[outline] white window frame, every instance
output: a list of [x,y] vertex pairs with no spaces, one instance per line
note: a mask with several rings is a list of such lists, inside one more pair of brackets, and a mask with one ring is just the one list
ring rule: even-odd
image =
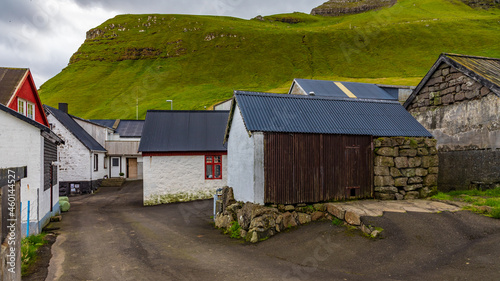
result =
[[[18,112],[33,120],[35,120],[35,115],[36,109],[35,104],[32,103],[26,100],[19,98],[18,99]],[[28,106],[31,106],[32,108],[32,116],[28,116]],[[21,110],[20,105],[22,105],[22,109]]]

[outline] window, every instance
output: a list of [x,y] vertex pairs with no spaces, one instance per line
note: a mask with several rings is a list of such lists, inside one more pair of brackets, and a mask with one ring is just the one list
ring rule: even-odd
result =
[[112,166],[117,167],[119,166],[119,158],[112,158]]
[[96,154],[94,154],[94,171],[98,171],[98,155]]
[[206,179],[222,179],[222,156],[218,155],[220,156],[205,156],[205,175]]
[[35,118],[35,106],[34,104],[22,99],[18,98],[18,112],[28,117],[29,118],[34,120]]

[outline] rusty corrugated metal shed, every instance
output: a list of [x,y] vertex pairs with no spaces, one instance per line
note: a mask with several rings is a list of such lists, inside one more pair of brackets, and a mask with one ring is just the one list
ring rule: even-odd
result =
[[261,93],[236,91],[235,98],[248,131],[331,134],[386,136],[431,137],[433,136],[408,112],[396,101],[388,101],[361,99],[339,98]]
[[223,144],[224,132],[228,117],[230,111],[168,111],[148,110],[139,148],[139,152],[190,152],[213,151],[227,151]]

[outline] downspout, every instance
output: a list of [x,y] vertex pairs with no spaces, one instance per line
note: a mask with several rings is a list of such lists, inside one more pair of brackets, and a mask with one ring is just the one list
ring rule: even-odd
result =
[[92,150],[90,150],[90,193],[93,193],[93,190],[92,175],[93,166],[94,162],[93,164]]

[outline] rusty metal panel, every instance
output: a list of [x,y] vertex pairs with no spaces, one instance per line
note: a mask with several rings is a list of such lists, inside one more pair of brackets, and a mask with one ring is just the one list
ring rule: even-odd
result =
[[372,197],[373,176],[371,143],[373,138],[369,136],[358,136],[311,134],[265,133],[264,143],[265,187],[265,203],[287,204],[320,202],[353,198],[367,198]]

